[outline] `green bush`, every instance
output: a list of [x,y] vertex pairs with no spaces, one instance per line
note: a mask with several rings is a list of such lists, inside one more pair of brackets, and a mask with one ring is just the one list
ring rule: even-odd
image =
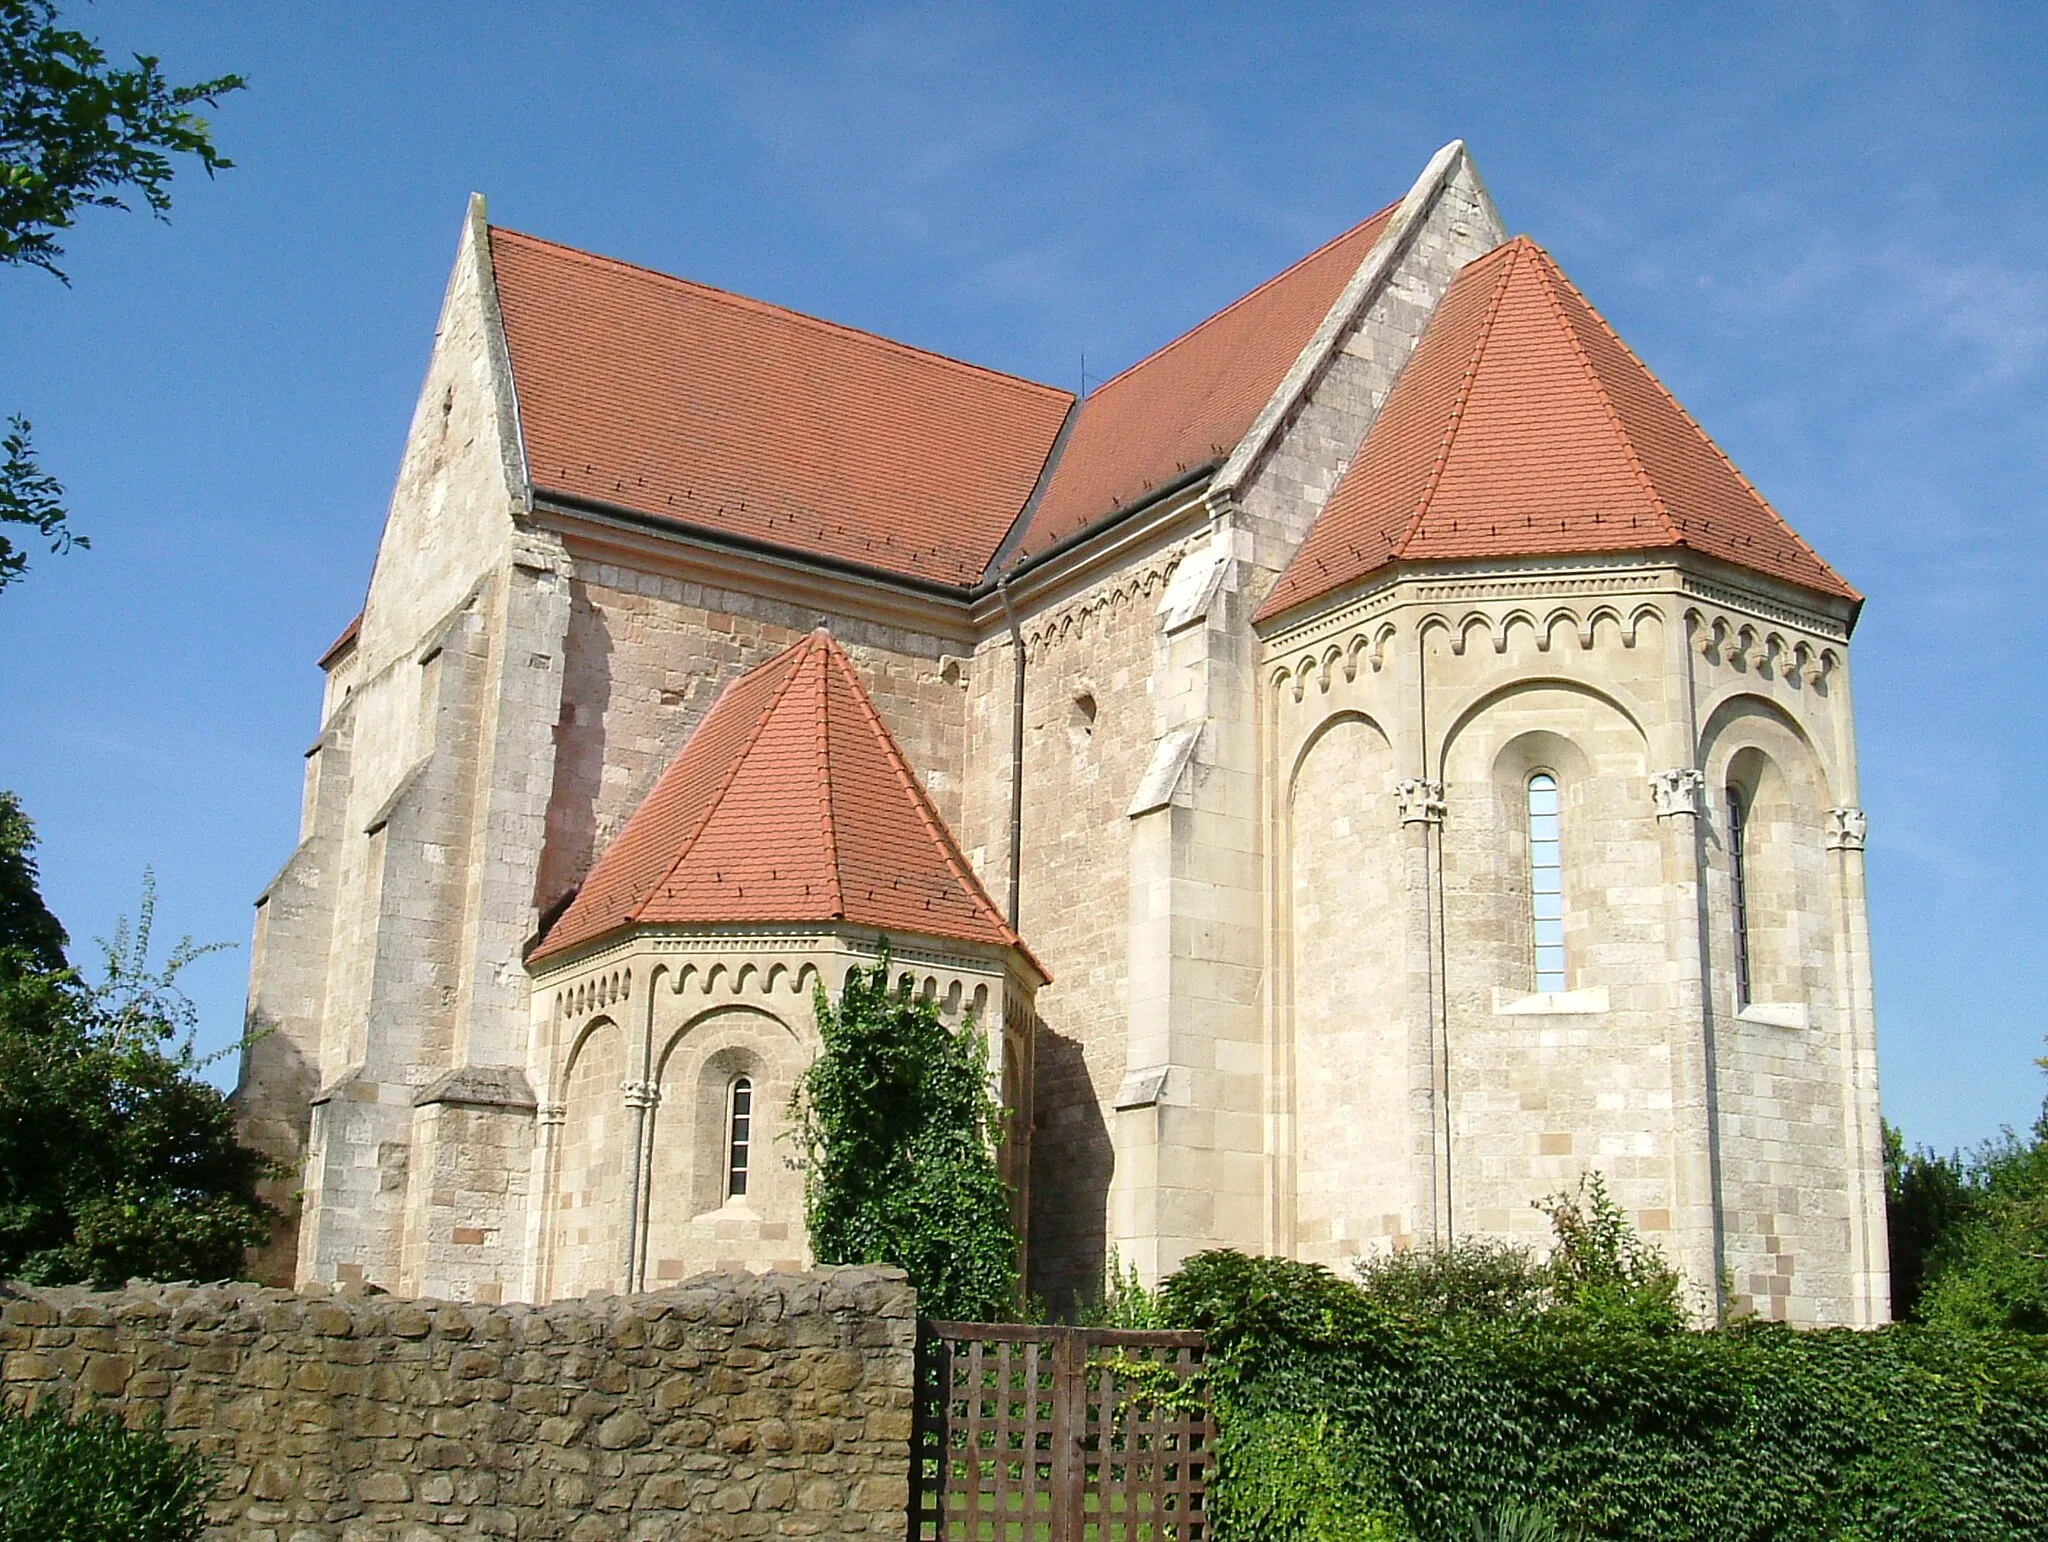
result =
[[1205,1331],[1220,1425],[1217,1542],[1319,1542],[1334,1515],[1388,1516],[1425,1542],[1466,1542],[1478,1516],[1498,1521],[1517,1506],[1547,1512],[1566,1536],[1728,1542],[1917,1538],[1994,1539],[2048,1535],[2048,1345],[2025,1335],[1962,1335],[1921,1327],[1803,1332],[1761,1323],[1711,1331],[1655,1330],[1576,1310],[1444,1317],[1407,1310],[1315,1266],[1222,1252],[1197,1255],[1161,1291],[1169,1320]]
[[93,1412],[69,1423],[48,1403],[33,1416],[0,1411],[0,1542],[199,1542],[205,1523],[204,1505],[213,1479],[207,1464],[195,1451],[171,1445],[155,1430],[129,1430],[113,1415]]

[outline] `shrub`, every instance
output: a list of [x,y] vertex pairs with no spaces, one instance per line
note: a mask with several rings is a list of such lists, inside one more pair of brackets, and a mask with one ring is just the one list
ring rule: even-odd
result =
[[[1468,1542],[1475,1516],[1498,1518],[1506,1506],[1541,1507],[1567,1535],[1665,1542],[1813,1542],[1884,1538],[1998,1539],[2048,1534],[2048,1344],[2020,1335],[1962,1335],[1924,1328],[1806,1331],[1759,1323],[1714,1331],[1654,1330],[1569,1309],[1496,1319],[1474,1314],[1439,1319],[1405,1310],[1316,1266],[1224,1252],[1196,1255],[1161,1291],[1167,1317],[1209,1335],[1208,1367],[1222,1431],[1217,1497],[1217,1542],[1311,1542],[1319,1509],[1350,1495],[1387,1506],[1423,1542]],[[1317,1451],[1309,1493],[1300,1479],[1302,1449]]]
[[0,1542],[199,1542],[205,1523],[204,1509],[212,1478],[207,1463],[193,1450],[172,1445],[153,1429],[130,1430],[109,1413],[89,1413],[69,1423],[48,1403],[31,1415],[0,1411]]

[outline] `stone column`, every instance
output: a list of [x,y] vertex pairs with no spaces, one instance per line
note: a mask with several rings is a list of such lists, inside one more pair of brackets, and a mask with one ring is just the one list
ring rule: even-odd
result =
[[1410,1034],[1410,1114],[1417,1137],[1410,1145],[1417,1163],[1415,1224],[1426,1227],[1432,1246],[1446,1246],[1450,1239],[1450,1120],[1448,1074],[1448,1032],[1442,964],[1441,829],[1447,803],[1443,782],[1429,779],[1405,779],[1395,789],[1402,829],[1403,878],[1407,893],[1405,948]]
[[1873,985],[1868,927],[1865,858],[1867,817],[1860,808],[1845,806],[1828,810],[1826,836],[1837,915],[1837,954],[1841,1001],[1843,1092],[1850,1239],[1851,1324],[1870,1327],[1890,1320],[1889,1258],[1883,1185],[1881,1117],[1878,1086]]
[[649,1147],[653,1130],[653,1112],[661,1100],[658,1082],[637,1078],[620,1083],[625,1105],[633,1110],[633,1145],[629,1167],[629,1200],[627,1213],[623,1292],[630,1293],[642,1288],[648,1203],[648,1181],[651,1170]]
[[1705,779],[1699,768],[1679,767],[1653,773],[1651,785],[1662,841],[1670,967],[1669,991],[1672,1061],[1672,1262],[1705,1294],[1717,1322],[1725,1310],[1721,1281],[1724,1254],[1713,1020],[1715,1009],[1710,966],[1704,820],[1707,814]]
[[535,1139],[530,1180],[531,1193],[522,1291],[527,1300],[540,1302],[546,1299],[551,1263],[550,1239],[558,1179],[557,1164],[562,1128],[566,1120],[566,1104],[559,1102],[542,1102],[537,1106]]

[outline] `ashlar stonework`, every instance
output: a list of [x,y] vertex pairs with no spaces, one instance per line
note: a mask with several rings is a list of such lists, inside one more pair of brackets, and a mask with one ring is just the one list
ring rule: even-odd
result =
[[[1854,1325],[1887,1319],[1875,1038],[1849,658],[1861,597],[1792,531],[1533,242],[1511,236],[1463,144],[1446,146],[1397,202],[1085,398],[492,227],[473,203],[363,613],[331,651],[298,848],[259,902],[240,1110],[246,1133],[296,1172],[267,1277],[504,1303],[654,1286],[710,1268],[786,1269],[808,1258],[787,1098],[817,1044],[813,997],[890,947],[906,983],[987,1032],[1033,1290],[1060,1305],[1095,1292],[1111,1254],[1156,1281],[1196,1249],[1229,1246],[1332,1263],[1479,1235],[1543,1245],[1537,1201],[1594,1172],[1700,1288],[1702,1311]],[[828,655],[855,685],[799,723],[769,687]]]

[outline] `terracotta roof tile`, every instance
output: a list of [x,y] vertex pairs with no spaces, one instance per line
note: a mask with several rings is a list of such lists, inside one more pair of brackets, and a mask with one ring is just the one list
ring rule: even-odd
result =
[[1029,556],[1203,464],[1226,457],[1243,437],[1379,238],[1396,207],[1392,204],[1093,391],[1082,404],[1017,555]]
[[536,958],[563,951],[632,925],[847,921],[896,933],[1023,947],[972,872],[888,731],[843,649],[821,629],[731,684],[592,870],[578,895],[533,953]]
[[1524,236],[1469,265],[1451,285],[1354,463],[1259,614],[1263,620],[1344,586],[1394,561],[1687,547],[1819,592],[1854,600],[1855,592],[1787,524],[1561,273],[1548,254]]
[[492,230],[491,248],[532,478],[536,487],[952,585],[978,581],[1032,492],[1074,396],[1068,392],[960,362],[767,304],[502,229]]

